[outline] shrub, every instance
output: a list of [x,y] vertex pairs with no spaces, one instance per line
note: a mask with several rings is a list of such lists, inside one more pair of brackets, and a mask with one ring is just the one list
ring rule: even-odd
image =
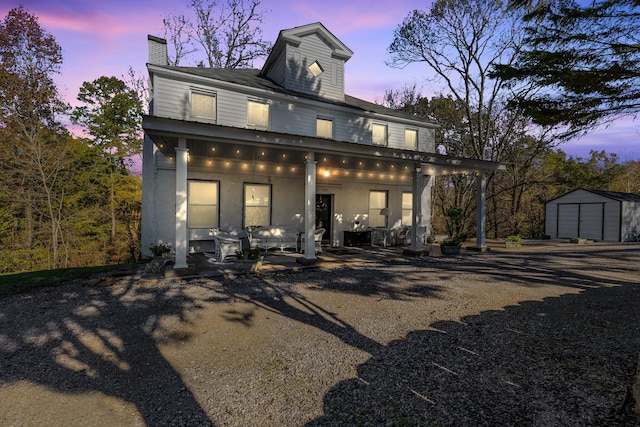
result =
[[506,242],[517,243],[521,243],[522,241],[522,239],[520,235],[509,235],[511,236],[507,236],[505,239]]
[[462,244],[462,239],[458,237],[454,237],[449,239],[444,240],[441,242],[441,246],[461,246]]

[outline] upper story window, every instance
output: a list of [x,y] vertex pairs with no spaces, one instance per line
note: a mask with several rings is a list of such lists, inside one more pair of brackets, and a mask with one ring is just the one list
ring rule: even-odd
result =
[[268,129],[269,117],[269,104],[264,102],[252,101],[248,101],[247,108],[247,126],[260,129]]
[[320,64],[319,65],[318,61],[314,61],[308,68],[311,73],[312,73],[314,77],[317,77],[324,71]]
[[216,94],[200,91],[191,91],[191,99],[190,112],[192,117],[205,119],[209,121],[216,121]]
[[405,129],[405,148],[411,150],[416,150],[417,148],[417,137],[418,131],[415,129]]
[[375,145],[380,145],[387,146],[387,126],[380,124],[372,124],[372,143]]
[[318,137],[333,139],[333,121],[330,119],[321,118],[317,118],[316,125],[317,129],[316,133]]

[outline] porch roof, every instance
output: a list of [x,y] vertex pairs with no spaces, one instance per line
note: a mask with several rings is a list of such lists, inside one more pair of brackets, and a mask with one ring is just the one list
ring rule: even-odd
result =
[[308,154],[313,152],[319,167],[381,172],[409,173],[417,167],[421,167],[424,175],[435,175],[479,171],[504,170],[505,164],[489,161],[459,158],[445,155],[361,144],[347,141],[338,141],[315,137],[280,133],[261,130],[240,128],[159,117],[147,115],[143,117],[143,129],[162,153],[168,156],[173,156],[180,139],[185,139],[189,154],[196,157],[226,159],[242,161],[262,161],[267,163],[304,164]]

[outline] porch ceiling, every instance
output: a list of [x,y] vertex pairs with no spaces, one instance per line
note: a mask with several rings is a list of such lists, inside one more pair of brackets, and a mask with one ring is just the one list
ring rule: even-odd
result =
[[314,153],[317,168],[350,170],[374,173],[410,174],[414,168],[421,167],[424,175],[435,175],[470,172],[480,170],[496,170],[505,169],[503,164],[485,161],[463,159],[431,153],[426,153],[323,139],[319,138],[277,133],[259,130],[238,128],[145,116],[143,122],[144,130],[161,152],[170,157],[174,155],[180,139],[184,139],[191,158],[213,159],[283,165],[303,165],[309,153]]

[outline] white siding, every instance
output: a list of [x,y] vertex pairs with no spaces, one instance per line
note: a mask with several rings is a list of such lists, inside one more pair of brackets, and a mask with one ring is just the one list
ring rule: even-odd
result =
[[189,102],[189,86],[187,83],[156,76],[154,80],[154,116],[184,120],[188,120]]
[[[287,71],[286,88],[292,90],[336,100],[344,100],[344,67],[343,62],[332,58],[332,49],[314,33],[303,38],[299,47],[287,46]],[[318,62],[325,71],[315,78],[308,68],[314,61]]]
[[286,84],[286,58],[282,55],[274,64],[274,66],[270,70],[269,74],[269,78],[278,84],[284,87]]
[[273,102],[271,110],[272,119],[271,122],[271,131],[290,134],[310,136],[315,136],[316,130],[316,126],[317,110],[306,106],[298,105],[291,103]]
[[[217,113],[216,124],[242,128],[247,128],[247,99],[270,101],[270,120],[269,131],[308,136],[316,136],[316,120],[318,116],[333,118],[334,136],[335,140],[372,145],[371,124],[374,122],[388,125],[388,148],[404,149],[404,131],[409,125],[351,114],[344,110],[332,110],[325,108],[318,108],[311,104],[300,102],[285,102],[278,99],[269,100],[265,97],[255,96],[233,91],[210,85],[190,83],[156,75],[154,82],[154,115],[179,120],[195,120],[189,116],[190,90],[195,89],[216,93]],[[435,132],[432,128],[409,126],[418,129],[418,150],[425,152],[433,152],[435,144]]]
[[628,202],[623,202],[622,207],[622,224],[621,235],[622,239],[629,239],[636,235],[640,234],[640,203]]

